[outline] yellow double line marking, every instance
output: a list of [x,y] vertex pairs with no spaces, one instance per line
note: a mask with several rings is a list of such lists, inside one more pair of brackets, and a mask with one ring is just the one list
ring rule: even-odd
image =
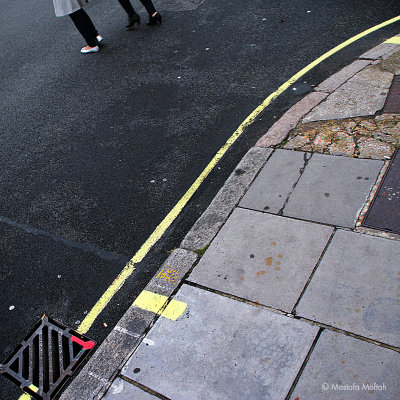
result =
[[[259,114],[267,108],[269,104],[299,79],[319,64],[326,59],[349,45],[373,32],[400,20],[400,15],[371,28],[351,38],[327,52],[294,75],[274,92],[267,97],[241,124],[210,162],[189,189],[154,231],[124,268],[114,281],[108,288],[78,327],[77,331],[82,334],[86,333],[99,315],[135,269],[135,265],[142,261],[152,247],[162,236],[174,221],[191,198],[219,161],[233,144],[241,135],[248,126],[252,124]],[[387,43],[399,43],[396,36],[385,42]],[[30,396],[24,393],[19,400],[29,400]]]

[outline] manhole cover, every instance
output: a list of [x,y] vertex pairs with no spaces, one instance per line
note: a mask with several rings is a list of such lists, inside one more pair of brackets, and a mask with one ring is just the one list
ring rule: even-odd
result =
[[398,147],[395,153],[375,196],[366,216],[361,225],[366,227],[400,234],[400,152]]
[[16,349],[7,359],[1,367],[0,372],[36,399],[52,399],[93,347],[95,343],[83,336],[48,317],[44,316],[36,325],[24,340],[18,345]]
[[400,75],[396,75],[393,80],[383,109],[384,114],[385,113],[400,113]]

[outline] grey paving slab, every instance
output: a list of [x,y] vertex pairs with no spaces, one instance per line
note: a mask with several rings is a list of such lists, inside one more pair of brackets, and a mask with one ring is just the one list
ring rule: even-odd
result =
[[113,383],[109,389],[108,393],[102,398],[105,400],[155,400],[159,398],[151,394],[123,380],[124,379],[117,378]]
[[284,210],[283,215],[345,227],[354,228],[359,211],[363,207],[384,163],[379,160],[370,160],[326,155],[314,154],[307,166],[299,182],[295,188]]
[[400,364],[400,353],[357,339],[325,330],[321,335],[303,372],[290,398],[292,400],[299,399],[338,400],[363,400],[367,399],[386,400],[394,400],[400,398],[400,382],[399,378]]
[[275,400],[284,399],[310,348],[318,330],[315,326],[244,303],[184,284],[174,299],[187,303],[187,313],[175,322],[164,318],[158,320],[147,336],[148,341],[151,345],[141,344],[123,369],[122,374],[169,398],[176,400],[201,400],[205,399],[222,400]]
[[239,208],[236,209],[191,274],[189,280],[208,287],[288,312],[292,310],[323,251],[334,229],[329,227]]
[[400,347],[400,242],[393,240],[346,231],[339,230],[335,234],[320,264],[296,310],[297,315],[311,319],[332,326],[378,341],[394,346]]
[[293,190],[293,188],[301,176],[301,171],[305,165],[305,157],[310,157],[310,153],[299,152],[284,150],[276,150],[261,171],[239,204],[242,207],[277,214],[283,207],[287,199]]
[[383,108],[386,98],[389,89],[393,78],[393,74],[387,71],[380,69],[379,66],[373,65],[362,70],[335,91],[322,103],[316,107],[303,119],[303,123],[322,120],[341,119],[362,116],[374,115],[375,113]]

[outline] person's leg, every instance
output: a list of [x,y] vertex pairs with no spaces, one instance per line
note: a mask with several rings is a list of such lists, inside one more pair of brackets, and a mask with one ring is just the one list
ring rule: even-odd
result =
[[[130,1],[131,0],[118,0],[123,9],[125,10],[129,18],[127,28],[129,29],[133,28],[136,24],[140,25],[140,17],[135,11]],[[148,25],[154,25],[158,23],[156,22],[162,23],[162,18],[160,14],[156,10],[151,0],[140,0],[147,12],[149,16],[149,20]]]
[[125,11],[128,15],[128,25],[125,26],[129,29],[133,28],[136,24],[140,25],[140,18],[139,14],[136,13],[130,1],[131,0],[118,0],[121,6]]
[[98,33],[93,23],[87,13],[83,9],[79,9],[79,10],[73,13],[69,14],[73,22],[78,30],[86,41],[88,46],[93,47],[97,46],[97,41],[96,37]]
[[152,16],[156,13],[156,10],[152,2],[152,0],[140,0],[141,4],[142,3],[146,10],[150,18]]
[[152,0],[140,0],[141,4],[142,3],[146,10],[149,16],[149,21],[146,25],[155,25],[158,23],[162,24],[162,16],[156,10],[152,2]]
[[130,1],[128,0],[118,0],[121,6],[125,11],[128,15],[129,16],[136,14],[136,13]]

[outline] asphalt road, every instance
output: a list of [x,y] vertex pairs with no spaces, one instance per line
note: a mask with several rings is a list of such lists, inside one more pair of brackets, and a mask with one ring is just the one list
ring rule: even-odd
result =
[[[214,155],[246,117],[270,94],[299,70],[335,46],[366,29],[400,14],[399,0],[364,1],[260,0],[223,2],[216,0],[165,0],[155,4],[164,17],[163,26],[147,27],[147,16],[141,11],[143,24],[134,31],[125,31],[126,17],[116,0],[94,0],[87,10],[105,40],[100,53],[83,55],[79,51],[84,44],[68,17],[55,18],[51,1],[0,0],[0,95],[1,107],[0,130],[0,310],[0,362],[10,353],[38,319],[45,313],[75,329],[120,271],[195,180]],[[271,105],[225,156],[178,219],[132,275],[96,321],[87,334],[100,343],[154,273],[202,212],[240,159],[274,121],[309,89],[352,61],[363,52],[400,32],[400,24],[396,23],[367,36],[326,61],[301,80],[296,91],[289,90]],[[17,399],[21,391],[0,376],[0,399]]]

